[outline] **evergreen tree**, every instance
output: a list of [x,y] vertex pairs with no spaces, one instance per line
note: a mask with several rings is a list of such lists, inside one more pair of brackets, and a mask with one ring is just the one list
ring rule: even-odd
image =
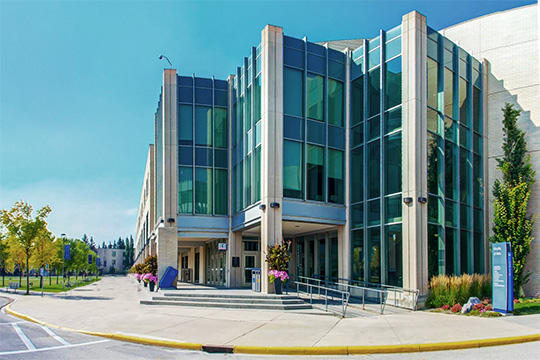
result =
[[113,248],[113,245],[110,240],[109,243],[108,248],[111,249]]
[[120,249],[125,249],[126,247],[123,239],[121,238],[120,237],[117,243],[117,248]]
[[107,247],[107,246],[105,241],[103,241],[101,248],[102,249],[106,249]]
[[90,243],[89,239],[86,233],[85,233],[81,239],[85,244],[89,245]]
[[503,125],[504,138],[502,148],[504,157],[496,159],[499,167],[503,174],[502,180],[496,179],[493,187],[494,205],[494,221],[493,229],[494,235],[489,239],[493,242],[510,242],[513,254],[514,286],[514,297],[519,297],[522,287],[528,280],[530,273],[524,273],[527,256],[530,250],[531,236],[534,221],[532,216],[527,216],[527,208],[531,193],[531,187],[534,182],[535,172],[532,168],[529,155],[525,156],[527,151],[524,131],[516,125],[521,111],[513,109],[513,105],[507,103],[502,110],[504,114]]
[[95,242],[94,241],[93,237],[90,237],[90,250],[94,252],[95,253],[97,253],[97,246]]

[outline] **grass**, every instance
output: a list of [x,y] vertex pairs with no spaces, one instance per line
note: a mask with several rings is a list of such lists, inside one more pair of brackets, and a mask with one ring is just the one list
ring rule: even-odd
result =
[[[69,290],[87,285],[100,280],[102,279],[99,276],[97,280],[95,276],[85,278],[79,277],[77,280],[74,276],[70,277],[70,281],[66,283],[66,287],[63,287],[63,282],[61,277],[52,276],[54,277],[44,277],[44,285],[43,290],[44,292],[57,293]],[[20,278],[12,276],[6,276],[3,281],[3,287],[8,287],[10,282],[17,282],[21,279],[21,286],[17,289],[17,293],[21,293],[26,291],[26,286],[27,282],[25,277]],[[30,291],[41,292],[40,282],[40,278],[31,276],[30,279]],[[2,285],[2,277],[0,277],[0,285]]]
[[540,299],[538,298],[535,298],[531,299],[525,299],[520,302],[514,304],[514,310],[513,314],[516,315],[524,315],[539,314],[540,312]]

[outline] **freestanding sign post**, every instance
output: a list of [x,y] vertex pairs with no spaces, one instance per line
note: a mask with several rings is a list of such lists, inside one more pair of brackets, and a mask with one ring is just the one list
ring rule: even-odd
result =
[[493,307],[495,311],[505,314],[514,310],[513,295],[513,261],[510,242],[492,243],[492,287]]

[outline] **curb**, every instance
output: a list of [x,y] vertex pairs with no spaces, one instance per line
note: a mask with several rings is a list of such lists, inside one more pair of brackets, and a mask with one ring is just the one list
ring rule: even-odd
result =
[[172,340],[151,339],[137,336],[73,329],[65,327],[49,324],[12,310],[10,302],[5,308],[7,313],[22,319],[50,327],[115,340],[148,345],[199,351],[204,351],[216,353],[236,353],[266,355],[356,355],[379,354],[391,354],[425,352],[478,348],[485,347],[516,344],[540,341],[540,334],[464,341],[400,345],[360,346],[325,346],[317,347],[295,346],[286,347],[272,346],[227,346],[205,345],[197,343],[189,343]]

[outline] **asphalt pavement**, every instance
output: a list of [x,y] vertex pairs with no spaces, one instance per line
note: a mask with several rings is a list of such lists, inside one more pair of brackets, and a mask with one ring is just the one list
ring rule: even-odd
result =
[[139,300],[151,298],[152,294],[131,276],[123,277],[106,277],[96,283],[61,294],[44,295],[0,294],[14,299],[8,311],[20,317],[36,321],[54,331],[78,330],[79,334],[98,335],[106,338],[189,349],[200,349],[202,345],[214,345],[222,349],[232,349],[236,352],[281,354],[349,354],[385,352],[409,352],[480,347],[493,345],[512,344],[540,339],[540,315],[512,316],[497,318],[484,318],[452,315],[422,311],[402,311],[381,315],[372,313],[367,316],[340,318],[315,309],[306,311],[236,310],[206,308],[140,305]]

